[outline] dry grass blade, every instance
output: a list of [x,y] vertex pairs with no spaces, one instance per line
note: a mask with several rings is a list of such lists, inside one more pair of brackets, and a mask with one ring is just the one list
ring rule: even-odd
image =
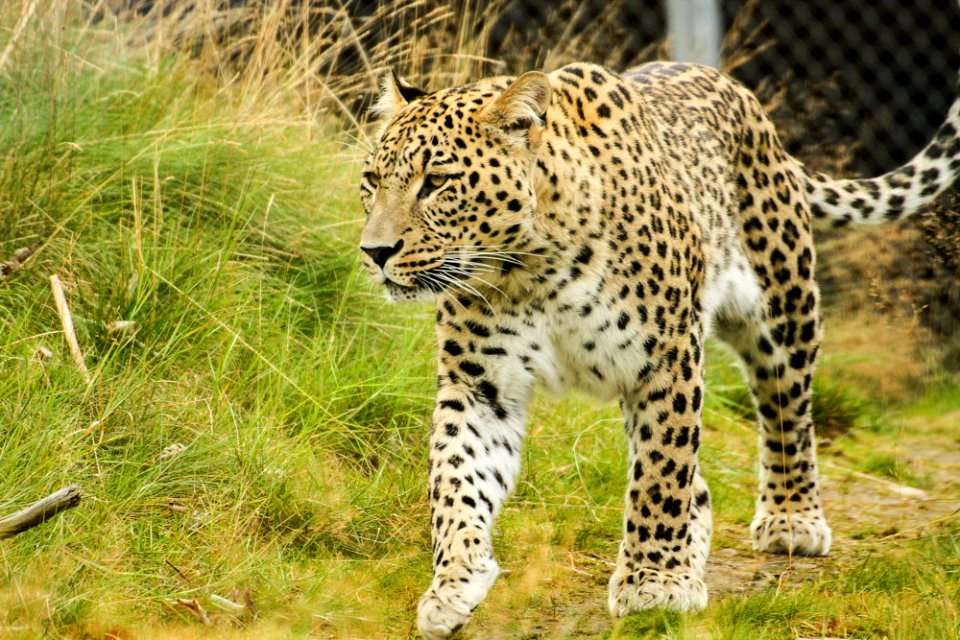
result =
[[226,7],[216,0],[204,0],[190,4],[166,1],[151,3],[147,12],[124,8],[115,12],[121,25],[138,41],[145,42],[153,60],[173,52],[189,52],[197,67],[261,119],[273,112],[291,113],[291,106],[309,121],[332,117],[343,120],[366,143],[361,113],[377,88],[378,79],[388,68],[396,68],[420,84],[436,87],[460,84],[478,75],[485,68],[503,69],[503,63],[486,55],[486,43],[503,3],[467,2],[457,8],[421,0],[402,0],[378,5],[369,10],[338,0],[310,4],[293,0]]
[[0,72],[4,69],[10,56],[23,34],[27,26],[37,10],[38,4],[37,0],[31,0],[24,8],[20,18],[2,54],[0,54]]
[[88,385],[92,384],[92,379],[88,369],[81,349],[77,340],[72,317],[66,298],[62,284],[58,276],[54,273],[50,278],[51,289],[53,294],[65,337],[71,354],[78,368]]
[[747,0],[737,13],[731,26],[725,35],[721,44],[722,58],[722,68],[725,73],[731,74],[776,43],[772,39],[762,40],[760,38],[768,23],[766,20],[760,20],[750,29],[751,23],[755,21],[760,0]]
[[245,604],[239,603],[222,596],[215,594],[210,594],[209,599],[210,603],[221,610],[233,616],[242,617],[250,613],[249,609]]

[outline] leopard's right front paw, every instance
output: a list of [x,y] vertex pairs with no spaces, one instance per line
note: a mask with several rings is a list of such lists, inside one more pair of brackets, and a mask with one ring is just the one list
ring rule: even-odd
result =
[[692,572],[681,572],[643,568],[632,570],[619,566],[610,578],[608,606],[613,617],[622,617],[632,612],[642,611],[656,607],[679,611],[698,610],[705,608],[708,599],[706,586],[700,575]]
[[483,600],[495,581],[499,573],[499,567],[493,558],[489,558],[473,567],[455,565],[445,568],[442,573],[435,577],[432,585],[420,600],[418,608],[418,628],[425,640],[445,640],[453,636],[468,622],[473,611]]

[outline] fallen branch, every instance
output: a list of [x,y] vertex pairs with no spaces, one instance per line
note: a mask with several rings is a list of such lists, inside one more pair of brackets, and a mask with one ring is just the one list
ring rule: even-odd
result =
[[60,512],[75,506],[80,502],[80,489],[75,485],[71,485],[58,491],[14,514],[0,519],[0,540],[12,537],[42,523]]
[[62,284],[58,276],[55,274],[50,276],[51,287],[55,300],[58,312],[69,349],[78,368],[81,372],[88,385],[92,382],[91,377],[85,363],[84,357],[78,343],[74,329],[72,318],[65,296]]

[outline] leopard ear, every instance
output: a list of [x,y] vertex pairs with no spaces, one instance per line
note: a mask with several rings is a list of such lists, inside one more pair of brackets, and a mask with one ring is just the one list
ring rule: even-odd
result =
[[543,126],[546,112],[551,100],[552,90],[548,77],[540,72],[527,72],[518,78],[491,104],[484,109],[482,118],[492,125],[502,129],[519,133],[523,130],[528,130],[534,125]]
[[391,69],[383,77],[380,83],[381,91],[375,103],[371,108],[371,113],[375,118],[390,121],[396,113],[410,102],[426,94],[426,92],[411,85],[403,79],[399,77],[395,70]]

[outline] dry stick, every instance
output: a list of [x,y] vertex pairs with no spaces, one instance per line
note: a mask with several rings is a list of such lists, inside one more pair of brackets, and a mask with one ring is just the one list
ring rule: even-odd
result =
[[58,276],[55,274],[50,277],[51,286],[64,332],[70,351],[77,366],[83,375],[88,385],[92,382],[91,377],[85,363],[83,355],[76,338],[72,319],[61,282]]
[[175,571],[182,580],[189,585],[191,582],[187,576],[176,566],[168,559],[165,559],[164,562]]
[[43,522],[62,511],[76,506],[80,501],[80,489],[75,485],[71,485],[56,492],[36,502],[30,506],[10,516],[0,519],[0,540],[12,537]]
[[180,598],[172,601],[173,605],[181,607],[189,611],[194,617],[198,621],[207,626],[211,626],[212,623],[207,613],[200,603],[197,598]]

